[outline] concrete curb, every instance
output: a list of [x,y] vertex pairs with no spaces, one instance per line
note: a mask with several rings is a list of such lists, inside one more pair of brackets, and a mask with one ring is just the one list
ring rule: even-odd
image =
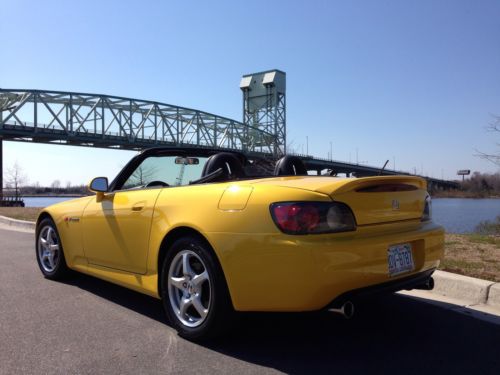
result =
[[479,279],[443,271],[436,271],[433,275],[435,285],[432,293],[448,297],[462,300],[470,305],[483,304],[487,304],[500,307],[500,283]]
[[500,307],[500,283],[497,283],[492,285],[489,289],[489,294],[488,298],[487,303],[488,304],[495,307]]
[[19,220],[10,218],[4,216],[0,216],[0,223],[6,225],[19,228],[36,231],[35,230],[36,224],[35,222]]

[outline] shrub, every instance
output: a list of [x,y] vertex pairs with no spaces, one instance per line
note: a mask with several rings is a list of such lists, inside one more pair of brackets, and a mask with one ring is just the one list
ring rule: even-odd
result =
[[500,216],[497,216],[496,220],[492,221],[483,221],[478,224],[475,229],[476,232],[480,234],[487,235],[500,235]]

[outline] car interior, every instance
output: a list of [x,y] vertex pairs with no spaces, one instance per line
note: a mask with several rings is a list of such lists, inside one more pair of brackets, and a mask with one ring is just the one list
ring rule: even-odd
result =
[[[218,182],[243,179],[247,177],[265,177],[263,176],[253,176],[249,175],[245,172],[245,168],[238,157],[231,153],[223,152],[210,156],[207,160],[202,172],[201,178],[190,182],[190,184],[195,184],[211,182]],[[286,155],[281,158],[276,162],[273,174],[275,176],[296,176],[307,175],[307,169],[304,163],[298,156]]]
[[[188,151],[179,153],[179,150],[152,150],[144,155],[139,155],[116,178],[112,185],[113,191],[117,185],[119,191],[142,167],[139,182],[135,180],[135,185],[125,187],[125,189],[177,186],[182,183],[172,180],[166,180],[161,171],[161,166],[144,166],[150,157],[175,156],[175,164],[184,165],[183,169],[194,171],[191,166],[201,164],[202,157],[206,158],[199,178],[189,179],[184,178],[188,185],[207,183],[271,177],[276,176],[304,176],[308,175],[306,165],[299,157],[291,155],[282,156],[275,164],[264,158],[253,158],[249,160],[242,154],[231,152],[224,152],[210,153],[203,151]],[[182,176],[185,172],[180,172]]]

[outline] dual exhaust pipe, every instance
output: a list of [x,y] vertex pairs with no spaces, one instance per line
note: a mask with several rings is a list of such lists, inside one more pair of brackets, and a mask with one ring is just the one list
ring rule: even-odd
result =
[[[345,301],[339,308],[329,308],[327,311],[342,315],[347,319],[351,319],[354,315],[355,310],[353,302],[349,301]],[[431,290],[434,288],[434,279],[430,276],[424,283],[416,286],[412,289]]]

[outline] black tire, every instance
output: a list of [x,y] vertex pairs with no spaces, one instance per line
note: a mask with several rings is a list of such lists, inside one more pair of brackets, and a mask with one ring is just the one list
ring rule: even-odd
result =
[[[180,336],[193,341],[200,341],[210,339],[222,335],[234,324],[234,312],[224,275],[221,266],[213,254],[209,245],[202,239],[192,236],[188,236],[176,240],[169,249],[162,266],[161,295],[164,308],[171,325],[175,328]],[[205,268],[209,279],[202,284],[204,288],[209,283],[209,300],[206,304],[208,312],[202,321],[199,326],[193,327],[185,324],[178,315],[180,310],[176,314],[175,293],[183,294],[183,298],[193,291],[183,290],[168,284],[170,269],[174,270],[180,259],[187,252],[191,254],[190,262],[196,262],[190,266],[194,269],[196,265],[200,274]],[[206,292],[200,292],[200,296],[206,296]],[[197,312],[192,309],[192,315],[196,316]],[[192,303],[189,308],[195,309]],[[201,265],[195,263],[202,260]]]
[[[60,280],[66,277],[69,273],[69,268],[68,268],[65,260],[63,248],[57,228],[53,220],[49,218],[44,218],[37,226],[36,231],[35,250],[37,262],[41,271],[45,278],[53,280]],[[53,256],[51,264],[44,256],[44,248],[41,242],[41,236],[47,236],[49,228],[51,230],[50,234],[53,244],[58,246],[57,253],[58,254]]]

